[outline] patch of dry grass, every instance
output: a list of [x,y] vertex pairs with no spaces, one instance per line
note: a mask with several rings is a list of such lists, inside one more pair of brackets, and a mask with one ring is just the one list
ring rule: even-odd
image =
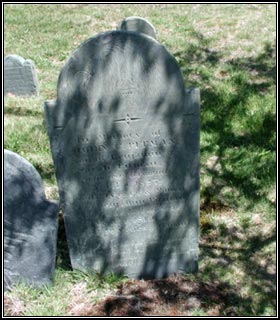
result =
[[23,301],[18,298],[14,298],[5,293],[4,296],[4,314],[5,316],[14,317],[20,317],[24,315],[25,308],[24,303]]
[[72,316],[88,316],[91,311],[93,307],[98,301],[103,300],[107,296],[114,294],[116,290],[107,288],[108,289],[97,289],[88,290],[86,282],[79,282],[72,287],[69,293],[69,303],[67,309],[67,315]]

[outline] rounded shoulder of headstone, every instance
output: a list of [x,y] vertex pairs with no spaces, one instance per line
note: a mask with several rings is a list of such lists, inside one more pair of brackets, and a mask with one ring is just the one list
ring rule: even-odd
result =
[[35,69],[35,65],[34,61],[30,59],[26,59],[24,63],[24,66],[29,66],[33,69]]
[[84,91],[85,85],[94,83],[94,79],[98,79],[99,76],[104,76],[105,72],[123,63],[129,66],[135,64],[142,70],[140,78],[145,74],[151,74],[151,70],[158,73],[160,69],[165,80],[173,78],[180,89],[185,90],[184,79],[177,61],[173,55],[161,44],[153,38],[142,33],[132,31],[115,30],[102,33],[92,37],[80,44],[67,60],[64,65],[60,73],[58,81],[58,104],[64,103],[77,94],[77,87],[80,93]]
[[135,16],[130,16],[132,17],[128,17],[121,21],[120,25],[119,25],[118,29],[125,31],[132,31],[142,33],[152,37],[152,38],[156,39],[156,30],[154,26],[147,20],[141,17]]
[[66,61],[65,65],[61,71],[68,70],[69,65],[76,65],[77,60],[84,61],[87,59],[98,64],[102,60],[115,51],[116,49],[125,48],[126,43],[131,42],[129,43],[134,45],[141,42],[145,47],[144,43],[150,48],[163,48],[166,50],[164,46],[159,43],[153,38],[145,34],[132,31],[116,30],[101,33],[86,40],[77,47],[72,53]]
[[[97,90],[102,90],[101,85],[99,81],[100,77],[104,79],[108,75],[110,70],[117,69],[122,65],[128,67],[133,66],[138,72],[134,77],[135,80],[138,76],[139,81],[149,74],[149,78],[154,73],[153,79],[161,78],[168,82],[172,79],[172,83],[177,86],[177,90],[182,90],[184,95],[185,89],[184,79],[178,63],[174,56],[161,44],[153,38],[142,33],[130,31],[115,30],[99,34],[83,42],[70,56],[65,63],[59,75],[58,84],[57,105],[62,105],[70,109],[72,105],[66,102],[72,101],[73,97],[84,97],[89,98],[88,90],[89,86],[99,86]],[[67,115],[60,110],[58,123],[65,123]],[[57,109],[64,110],[61,106]]]
[[13,177],[17,177],[17,179],[23,179],[21,180],[27,179],[32,182],[33,186],[37,189],[38,194],[41,194],[42,198],[45,198],[45,194],[43,186],[43,182],[41,176],[32,164],[27,160],[18,154],[9,150],[4,149],[4,180],[7,181],[13,178]]
[[[107,46],[109,50],[109,52],[113,52],[116,47],[121,48],[119,47],[125,48],[125,44],[129,41],[134,41],[135,45],[139,43],[139,41],[145,42],[148,45],[159,48],[163,48],[167,51],[165,47],[161,44],[154,38],[146,34],[128,30],[112,30],[114,31],[109,31],[101,33],[86,40],[82,43],[72,52],[71,56],[67,59],[66,63],[71,61],[75,61],[81,51],[81,49],[90,48],[91,52],[87,51],[87,55],[93,54],[93,56],[101,52],[100,48]],[[85,51],[83,54],[83,59],[84,57]]]
[[14,54],[13,54],[6,56],[4,59],[4,66],[16,66],[14,65],[22,66],[25,62],[26,60],[22,57],[18,55]]

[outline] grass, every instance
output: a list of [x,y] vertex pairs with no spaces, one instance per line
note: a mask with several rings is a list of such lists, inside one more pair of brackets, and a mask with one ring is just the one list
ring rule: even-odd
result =
[[[31,162],[42,176],[48,197],[58,199],[58,192],[44,118],[43,107],[44,100],[56,98],[56,86],[59,73],[66,60],[74,49],[86,39],[101,32],[116,28],[124,17],[136,15],[146,18],[156,26],[158,40],[176,57],[185,78],[187,87],[194,86],[201,89],[201,220],[200,273],[186,277],[205,288],[211,284],[221,293],[215,301],[215,296],[207,299],[198,289],[197,294],[200,304],[188,310],[188,315],[196,316],[211,315],[276,316],[276,185],[276,4],[270,4],[124,4],[70,4],[66,5],[50,4],[5,4],[4,9],[4,55],[15,53],[35,61],[40,83],[40,97],[21,98],[7,95],[4,101],[4,148],[17,152]],[[53,286],[45,289],[33,289],[21,284],[5,295],[5,315],[20,314],[26,316],[77,315],[92,311],[88,308],[116,292],[117,288],[122,285],[124,280],[112,274],[108,278],[95,274],[84,274],[71,270],[63,225],[61,220],[59,232],[57,267]]]
[[[104,298],[109,293],[113,293],[116,283],[120,284],[125,280],[121,277],[112,274],[105,276],[98,274],[88,273],[88,274],[78,271],[69,271],[67,272],[59,267],[56,271],[56,275],[52,286],[45,287],[38,289],[34,289],[23,283],[21,283],[9,294],[10,304],[16,302],[19,314],[26,316],[64,316],[67,312],[71,313],[71,309],[82,303],[86,303],[90,304],[96,303]],[[9,311],[13,310],[15,306],[10,306]],[[19,303],[19,301],[24,301],[24,305]]]

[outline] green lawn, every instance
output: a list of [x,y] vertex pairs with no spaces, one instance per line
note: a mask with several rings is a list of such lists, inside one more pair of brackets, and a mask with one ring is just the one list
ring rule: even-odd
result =
[[[276,95],[276,4],[84,4],[4,4],[4,55],[18,54],[35,62],[39,77],[40,93],[38,97],[25,98],[6,96],[4,102],[4,147],[20,154],[32,163],[42,176],[48,198],[58,199],[58,192],[44,118],[43,101],[55,98],[58,75],[67,58],[83,41],[101,32],[115,29],[123,18],[134,15],[146,18],[156,27],[158,40],[175,56],[182,70],[187,87],[198,87],[201,91],[201,220],[200,271],[195,275],[186,275],[186,279],[201,284],[218,285],[225,300],[206,299],[204,295],[198,296],[202,303],[188,310],[188,315],[230,315],[247,316],[276,315]],[[82,314],[79,296],[88,304],[93,304],[114,292],[125,280],[114,275],[107,276],[84,274],[71,270],[63,226],[60,222],[56,277],[52,287],[39,290],[29,288],[22,284],[5,295],[5,315],[53,316],[57,315]]]

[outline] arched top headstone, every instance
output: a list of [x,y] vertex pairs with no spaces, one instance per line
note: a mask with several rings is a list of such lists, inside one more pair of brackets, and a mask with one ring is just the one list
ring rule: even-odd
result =
[[118,30],[104,33],[90,39],[75,50],[66,63],[59,76],[57,101],[50,101],[45,104],[45,111],[66,229],[72,267],[76,269],[86,270],[91,269],[101,272],[118,272],[133,277],[162,277],[180,270],[194,271],[197,267],[198,239],[198,209],[199,189],[198,176],[199,134],[198,95],[186,91],[183,77],[176,59],[160,44],[153,38],[139,32]]
[[132,31],[142,33],[152,37],[152,38],[156,39],[156,31],[154,26],[147,20],[143,18],[135,16],[131,16],[123,20],[120,24],[119,29],[125,31]]
[[58,219],[58,206],[55,202],[46,200],[42,179],[39,174],[32,164],[18,154],[8,150],[4,150],[4,277],[5,289],[19,281],[23,280],[30,284],[38,286],[50,283],[54,273],[56,253],[56,243]]
[[[176,59],[160,44],[152,38],[140,33],[134,33],[122,31],[110,31],[92,38],[85,42],[74,51],[61,71],[58,82],[58,89],[57,106],[52,120],[54,127],[64,127],[67,122],[78,113],[83,113],[92,110],[94,116],[119,114],[120,117],[127,114],[126,109],[128,100],[135,101],[129,108],[136,108],[135,112],[140,113],[137,106],[142,105],[141,112],[152,113],[158,102],[164,98],[165,108],[172,102],[173,108],[182,108],[185,92],[184,80]],[[79,125],[85,126],[81,122]]]
[[25,59],[17,54],[12,54],[5,57],[4,62],[4,94],[11,93],[15,95],[39,95],[39,86],[37,73],[34,62],[29,59]]
[[26,60],[22,57],[18,55],[14,54],[12,54],[7,56],[6,56],[4,60],[5,61],[5,65],[6,67],[21,66],[21,67],[25,65],[23,64],[32,64],[34,63],[30,60]]

